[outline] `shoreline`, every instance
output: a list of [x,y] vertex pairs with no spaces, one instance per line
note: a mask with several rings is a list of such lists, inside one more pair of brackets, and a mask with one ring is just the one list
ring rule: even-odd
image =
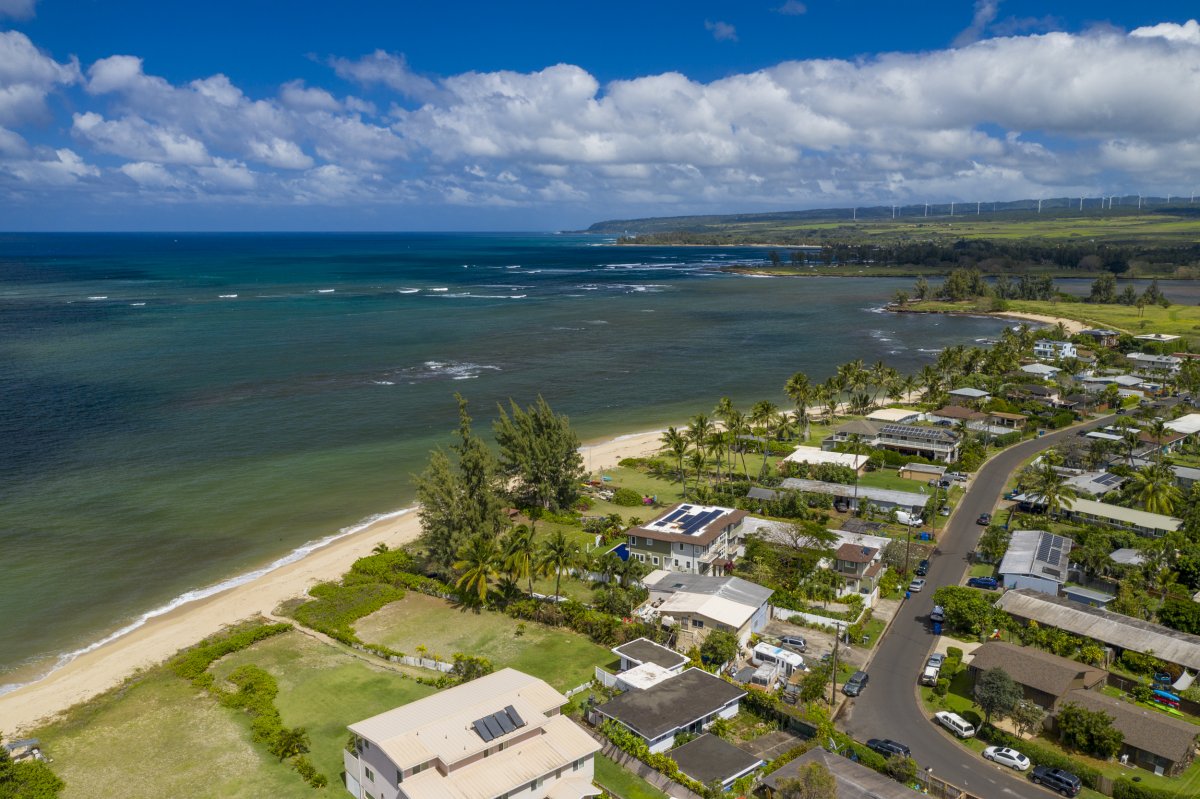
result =
[[[55,718],[76,705],[116,687],[141,670],[158,665],[171,656],[230,625],[254,616],[269,616],[286,600],[304,596],[314,584],[338,578],[381,541],[394,549],[415,540],[421,531],[416,504],[384,514],[367,517],[361,522],[297,548],[265,565],[239,574],[218,583],[187,592],[91,644],[73,652],[63,654],[48,673],[0,695],[0,717],[7,735],[18,735]],[[658,450],[661,429],[614,436],[585,443],[580,448],[588,472],[615,467],[621,459],[648,455]]]
[[986,318],[1005,318],[1051,326],[1062,324],[1070,335],[1074,335],[1086,330],[1092,326],[1078,320],[1050,315],[1016,311],[948,310],[938,310],[899,308],[890,303],[883,307],[887,311],[893,313],[926,314],[935,314],[955,316],[972,316]]

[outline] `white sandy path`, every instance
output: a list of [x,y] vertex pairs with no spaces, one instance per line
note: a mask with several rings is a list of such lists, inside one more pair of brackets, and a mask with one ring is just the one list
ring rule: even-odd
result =
[[[420,523],[414,510],[400,516],[383,519],[354,534],[341,538],[297,561],[244,584],[188,604],[153,619],[132,632],[79,657],[40,680],[0,697],[0,728],[8,736],[17,735],[74,706],[116,686],[138,670],[158,664],[176,652],[235,622],[260,614],[269,614],[285,600],[303,596],[313,584],[337,578],[381,541],[394,548],[416,539]],[[649,455],[659,448],[660,430],[625,436],[581,448],[589,472],[615,466],[623,458]]]

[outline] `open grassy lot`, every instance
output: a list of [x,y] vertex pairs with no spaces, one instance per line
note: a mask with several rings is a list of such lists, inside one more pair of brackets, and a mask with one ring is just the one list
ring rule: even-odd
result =
[[[330,779],[331,790],[339,788],[342,767],[342,751],[348,736],[347,725],[431,694],[434,689],[350,655],[342,649],[324,644],[300,633],[292,632],[265,640],[218,662],[212,669],[218,681],[243,664],[254,664],[269,672],[277,681],[280,690],[276,702],[286,726],[304,726],[310,735],[312,748],[309,756],[316,767]],[[292,778],[300,782],[298,775],[291,774]],[[274,766],[278,770],[288,771],[283,767]]]
[[418,646],[424,646],[428,652],[449,659],[457,652],[486,657],[498,668],[512,667],[541,678],[560,690],[571,688],[591,680],[595,665],[607,665],[617,659],[610,651],[569,630],[551,628],[532,622],[524,622],[524,634],[518,635],[518,622],[502,614],[456,609],[443,600],[410,592],[404,599],[390,604],[356,623],[356,631],[363,640],[382,644],[407,653],[416,654]]
[[624,769],[614,761],[601,754],[597,754],[595,761],[595,782],[620,799],[667,799],[667,795],[636,775]]
[[[1173,334],[1194,338],[1200,336],[1200,306],[1175,304],[1167,308],[1146,305],[1141,311],[1135,306],[1108,304],[1070,303],[1042,301],[1010,300],[1007,304],[1009,311],[1038,314],[1076,320],[1092,326],[1119,330],[1135,334],[1152,332]],[[911,304],[911,309],[937,312],[988,313],[991,307],[991,299],[957,302],[931,301]]]
[[[36,731],[54,762],[54,771],[67,782],[64,799],[91,799],[95,797],[122,797],[126,799],[158,799],[163,796],[209,799],[274,797],[297,799],[314,794],[295,772],[279,764],[250,738],[248,719],[222,708],[207,694],[165,669],[156,669],[120,688],[71,712],[65,720]],[[336,781],[342,768],[329,775],[330,791],[341,790]]]
[[874,471],[870,471],[861,476],[859,480],[859,485],[877,488],[917,493],[923,488],[929,491],[926,481],[904,478],[899,476],[897,471],[891,467]]

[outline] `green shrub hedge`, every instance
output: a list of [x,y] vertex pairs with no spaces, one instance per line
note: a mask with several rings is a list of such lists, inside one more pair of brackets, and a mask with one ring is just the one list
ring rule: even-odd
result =
[[1181,799],[1182,794],[1135,783],[1125,778],[1119,778],[1114,784],[1113,799]]
[[313,598],[296,608],[292,614],[295,619],[306,626],[323,633],[347,645],[362,643],[351,627],[354,622],[392,602],[403,598],[405,592],[388,584],[373,582],[355,584],[321,583],[309,590],[309,595]]
[[1028,757],[1033,764],[1064,769],[1077,775],[1087,787],[1095,789],[1101,774],[1098,770],[1082,762],[1073,759],[1065,754],[1028,740],[1018,738],[989,724],[978,727],[977,737],[990,744],[1017,749]]
[[209,638],[192,648],[178,654],[168,662],[168,666],[179,676],[194,682],[202,678],[211,664],[228,654],[245,649],[259,641],[294,629],[292,624],[285,623],[257,624],[252,626],[238,629]]

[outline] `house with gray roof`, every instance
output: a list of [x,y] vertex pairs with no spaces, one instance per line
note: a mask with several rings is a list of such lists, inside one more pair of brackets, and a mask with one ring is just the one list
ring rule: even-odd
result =
[[1067,692],[1078,689],[1086,691],[1097,690],[1106,683],[1107,671],[1037,649],[999,641],[988,641],[977,648],[972,655],[968,668],[975,681],[985,672],[995,668],[1001,668],[1022,688],[1024,699],[1052,712],[1056,711]]
[[1151,653],[1162,660],[1195,671],[1200,670],[1200,637],[1139,619],[1026,589],[1015,589],[1006,592],[995,601],[995,606],[1022,622],[1036,621],[1038,625],[1055,627],[1079,636],[1087,637],[1112,647],[1118,652],[1128,650],[1144,654]]
[[659,569],[652,572],[643,579],[643,584],[649,591],[649,599],[636,612],[645,618],[657,618],[667,625],[679,624],[680,630],[677,645],[681,649],[700,644],[713,629],[733,632],[744,647],[751,634],[763,631],[770,619],[770,600],[773,590],[737,577],[725,577],[674,572]]
[[840,755],[831,753],[822,748],[815,748],[786,764],[764,778],[760,786],[761,793],[767,799],[778,799],[782,785],[788,780],[796,779],[802,769],[813,763],[823,765],[835,778],[837,799],[912,799],[916,795],[910,787]]
[[1197,736],[1200,732],[1200,727],[1178,718],[1094,691],[1072,690],[1064,698],[1062,705],[1074,703],[1088,710],[1106,713],[1113,719],[1112,724],[1124,737],[1120,757],[1123,762],[1131,763],[1160,775],[1173,776],[1185,770],[1195,757]]
[[706,733],[669,752],[670,756],[676,763],[682,773],[706,786],[717,783],[727,790],[735,781],[766,764],[761,758],[754,756],[714,735]]
[[1031,530],[1021,530],[1011,533],[1009,545],[999,567],[998,572],[1005,588],[1026,588],[1055,596],[1059,593],[1059,589],[1067,579],[1067,571],[1072,544],[1072,540],[1045,531]]
[[822,442],[822,448],[829,450],[852,441],[855,435],[862,444],[869,447],[886,449],[928,459],[949,463],[957,460],[960,446],[959,435],[942,427],[894,423],[884,423],[867,420],[855,420],[842,425]]
[[836,503],[845,504],[849,509],[856,510],[862,502],[869,501],[879,509],[885,512],[895,509],[910,511],[923,509],[928,498],[925,494],[921,493],[861,486],[856,487],[852,485],[796,478],[787,478],[781,482],[780,489],[818,494],[825,494],[834,497]]

